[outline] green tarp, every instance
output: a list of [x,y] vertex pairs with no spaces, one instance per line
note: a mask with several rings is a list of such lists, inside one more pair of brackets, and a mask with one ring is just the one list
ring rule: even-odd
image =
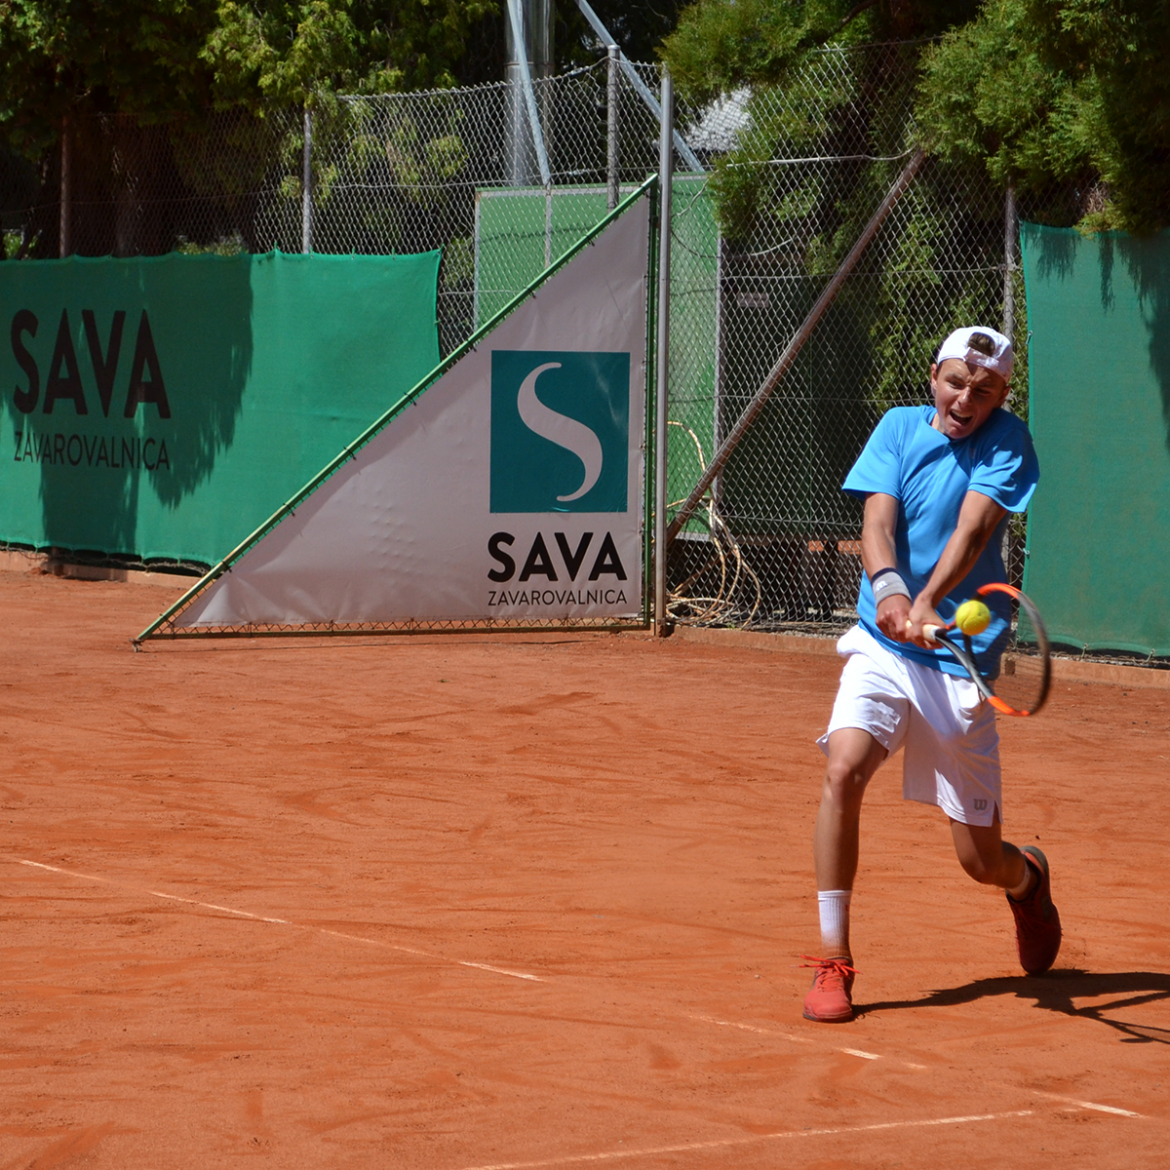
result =
[[1041,483],[1029,512],[1025,588],[1040,606],[1053,640],[1078,647],[1170,655],[1170,369],[1170,234],[1141,240],[1114,233],[1086,239],[1074,231],[1023,225],[1022,236],[1029,328],[1029,420],[1041,464]]
[[408,256],[170,256],[140,259],[84,259],[0,264],[0,313],[9,333],[0,353],[0,540],[28,545],[213,563],[227,553],[438,363],[436,292],[439,253]]

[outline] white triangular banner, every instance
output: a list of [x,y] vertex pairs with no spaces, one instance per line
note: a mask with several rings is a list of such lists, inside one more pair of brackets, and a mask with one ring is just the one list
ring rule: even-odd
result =
[[643,198],[607,228],[387,425],[172,620],[172,628],[219,628],[506,619],[638,618],[642,613],[649,200]]

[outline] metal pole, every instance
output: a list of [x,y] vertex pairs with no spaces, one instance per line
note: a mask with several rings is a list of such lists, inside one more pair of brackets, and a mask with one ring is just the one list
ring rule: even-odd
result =
[[71,229],[72,163],[71,139],[69,129],[69,120],[67,114],[62,121],[59,236],[59,254],[62,259],[72,252]]
[[552,204],[552,186],[545,186],[545,222],[544,245],[544,265],[547,269],[552,263],[552,247],[551,243],[553,211]]
[[[723,416],[725,349],[727,342],[724,317],[724,299],[725,295],[724,276],[725,239],[720,232],[716,240],[715,308],[714,387],[712,430],[712,449],[717,451],[723,439]],[[721,482],[717,477],[712,484],[712,500],[717,506],[721,492]]]
[[667,467],[667,403],[669,384],[669,342],[671,227],[673,172],[673,93],[671,75],[665,69],[662,77],[659,179],[660,197],[658,264],[655,417],[655,470],[654,547],[655,552],[654,613],[655,635],[661,637],[667,633],[667,554],[666,497]]
[[551,176],[529,65],[529,46],[519,0],[507,0],[506,5],[514,42],[518,47],[516,64],[527,110],[530,131],[538,163],[542,185],[547,188],[551,185]]
[[302,253],[309,254],[312,250],[312,179],[311,160],[312,122],[310,109],[306,105],[303,115],[303,171],[302,194]]
[[[1014,277],[1018,231],[1017,209],[1014,184],[1009,183],[1005,195],[1004,224],[1004,268],[1002,332],[1009,340],[1014,342],[1015,317],[1014,288]],[[1011,551],[1012,524],[1004,525],[1001,546],[1001,556],[1010,581],[1012,564]]]
[[620,183],[619,168],[620,164],[619,115],[620,94],[619,89],[619,48],[615,45],[609,45],[607,52],[607,208],[611,210],[616,207],[620,196]]
[[1002,332],[1009,340],[1013,338],[1015,324],[1014,277],[1018,231],[1018,222],[1014,184],[1009,184],[1005,196],[1003,312]]
[[[632,86],[661,124],[662,112],[658,102],[628,59],[619,49],[619,62]],[[586,0],[575,0],[578,7],[603,44],[610,45],[614,43],[614,39]],[[694,153],[676,130],[673,134],[675,148],[685,163],[695,172],[704,173],[705,169]]]
[[793,363],[801,349],[840,290],[844,282],[876,234],[881,225],[922,164],[925,156],[923,150],[917,150],[868,223],[850,252],[821,295],[749,404],[721,445],[685,502],[675,515],[667,533],[667,542],[672,541],[693,513],[702,498]]

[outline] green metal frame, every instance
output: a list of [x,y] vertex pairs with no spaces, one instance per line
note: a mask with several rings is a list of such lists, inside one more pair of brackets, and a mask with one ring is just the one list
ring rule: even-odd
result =
[[[448,356],[215,566],[178,600],[131,641],[136,648],[151,638],[356,635],[500,630],[629,629],[631,624],[583,619],[567,624],[563,622],[517,621],[504,625],[488,624],[492,619],[434,622],[428,627],[401,627],[381,623],[315,628],[291,627],[263,630],[163,630],[169,623],[277,525],[402,412],[453,367],[464,356],[475,348],[490,332],[636,202],[657,189],[657,176],[651,176],[616,206],[585,235]],[[650,323],[654,310],[653,301],[657,264],[654,225],[655,214],[652,210],[648,282],[647,401],[646,484],[653,483],[652,405],[653,385],[651,374],[654,360]],[[649,573],[651,528],[648,498],[643,523],[644,577]],[[650,603],[648,589],[644,584],[642,626],[649,625]]]
[[649,260],[646,325],[646,413],[644,428],[643,572],[643,623],[648,628],[653,622],[656,551],[654,547],[655,519],[655,494],[657,447],[655,440],[655,429],[657,414],[657,379],[658,357],[656,342],[657,335],[660,220],[659,182],[657,175],[652,178],[651,198]]

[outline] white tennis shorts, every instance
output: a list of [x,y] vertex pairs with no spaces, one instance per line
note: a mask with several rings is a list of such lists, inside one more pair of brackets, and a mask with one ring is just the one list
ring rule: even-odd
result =
[[998,812],[1002,820],[999,742],[994,710],[980,698],[978,690],[969,679],[946,674],[891,652],[860,626],[855,626],[839,639],[836,650],[846,659],[828,729],[817,743],[827,755],[829,734],[841,728],[859,728],[868,732],[892,754],[903,748],[903,798],[939,806],[953,820],[972,825],[990,825]]

